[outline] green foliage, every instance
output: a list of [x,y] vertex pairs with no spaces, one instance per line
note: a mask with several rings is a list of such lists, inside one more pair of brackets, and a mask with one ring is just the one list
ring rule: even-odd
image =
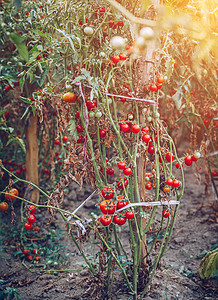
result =
[[18,292],[15,288],[13,288],[6,286],[7,284],[7,282],[3,280],[0,280],[0,299],[3,300],[3,299],[8,300],[13,300],[18,299],[16,300],[21,300],[21,298]]
[[217,275],[218,269],[218,248],[214,250],[209,252],[208,252],[202,260],[199,267],[198,272],[199,275],[201,279],[208,279],[213,276],[216,275]]

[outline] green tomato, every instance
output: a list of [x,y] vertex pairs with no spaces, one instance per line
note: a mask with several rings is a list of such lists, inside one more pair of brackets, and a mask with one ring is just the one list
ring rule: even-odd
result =
[[148,122],[151,122],[152,121],[152,117],[148,116],[147,119]]
[[89,113],[89,117],[93,118],[95,116],[95,112],[94,111],[90,111]]
[[88,26],[84,28],[84,33],[89,36],[91,36],[94,32],[93,28]]
[[95,117],[100,118],[102,115],[101,111],[97,111],[95,114]]

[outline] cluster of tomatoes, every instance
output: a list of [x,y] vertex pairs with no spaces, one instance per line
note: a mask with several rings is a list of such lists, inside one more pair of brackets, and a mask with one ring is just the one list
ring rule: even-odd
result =
[[[11,201],[15,200],[19,194],[18,190],[15,188],[13,188],[8,191],[10,192],[5,193],[5,196],[6,200]],[[0,205],[0,211],[5,211],[7,210],[9,206],[7,202],[1,202]]]
[[[130,203],[124,195],[120,195],[116,197],[115,198],[115,193],[113,188],[108,186],[104,186],[102,190],[102,195],[105,200],[103,200],[100,204],[100,209],[103,214],[100,218],[100,221],[103,226],[109,226],[112,221],[116,224],[119,225],[123,225],[125,224],[127,219],[131,219],[134,217],[134,213],[132,211],[128,210],[126,212],[122,212],[120,213],[116,211],[124,207]],[[128,181],[125,177],[124,179],[119,178],[117,182],[117,186],[119,189],[123,189],[123,184],[125,187],[128,185]]]
[[36,227],[34,228],[33,223],[35,223],[35,217],[36,207],[34,205],[30,205],[28,208],[28,216],[27,221],[24,225],[24,228],[29,231],[30,230],[35,229],[33,230],[39,232],[40,232],[40,228],[38,227]]
[[156,92],[163,87],[162,86],[162,85],[164,81],[164,77],[162,76],[158,76],[157,79],[157,83],[155,83],[151,85],[150,84],[150,89],[152,92]]
[[32,254],[31,256],[31,250],[27,249],[25,249],[24,248],[23,253],[26,257],[27,260],[30,261],[34,261],[32,260],[38,261],[40,260],[39,251],[37,249],[33,249]]
[[26,169],[22,163],[18,165],[16,161],[7,160],[3,159],[2,162],[4,165],[8,165],[8,169],[9,171],[14,173],[14,171],[17,176],[20,176],[26,172]]

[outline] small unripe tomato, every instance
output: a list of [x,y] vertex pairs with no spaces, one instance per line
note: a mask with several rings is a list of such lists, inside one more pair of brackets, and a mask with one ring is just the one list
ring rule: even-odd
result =
[[88,26],[84,28],[84,33],[89,36],[91,36],[94,32],[93,28]]
[[148,27],[143,27],[140,31],[140,36],[144,38],[146,40],[150,40],[154,38],[154,32],[152,28]]
[[114,36],[110,41],[111,47],[114,49],[121,49],[125,47],[125,39],[120,36]]

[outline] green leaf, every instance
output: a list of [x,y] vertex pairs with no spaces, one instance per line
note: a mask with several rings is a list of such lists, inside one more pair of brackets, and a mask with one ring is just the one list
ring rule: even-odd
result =
[[172,98],[174,101],[177,109],[179,110],[181,108],[182,100],[182,93],[179,91],[177,91],[172,97]]
[[201,279],[208,279],[216,274],[218,270],[218,249],[215,249],[215,250],[208,252],[202,260],[199,267],[198,272],[199,275]]
[[22,57],[27,63],[29,59],[28,50],[28,49],[25,43],[24,42],[25,39],[17,33],[11,33],[9,36],[12,41],[16,46],[16,47],[18,50],[21,57]]

